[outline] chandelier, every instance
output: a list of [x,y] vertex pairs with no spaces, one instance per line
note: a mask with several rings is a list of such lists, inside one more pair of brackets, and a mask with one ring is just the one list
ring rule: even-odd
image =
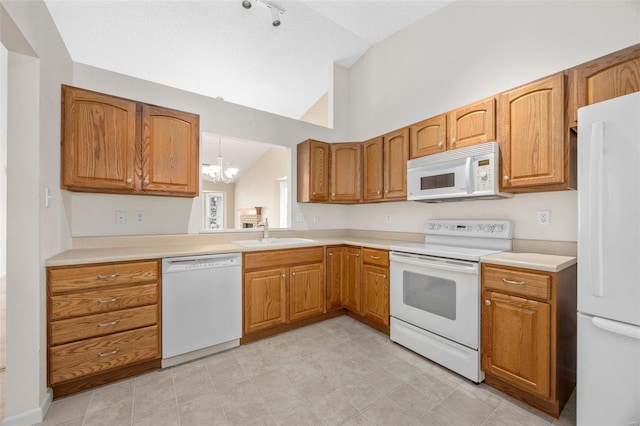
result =
[[[202,164],[202,171],[204,179],[216,183],[223,183],[227,184],[231,182],[237,174],[239,169],[235,167],[224,168],[223,157],[221,153],[221,138],[219,138],[219,153],[217,157],[217,164]],[[228,163],[230,167],[233,163]]]

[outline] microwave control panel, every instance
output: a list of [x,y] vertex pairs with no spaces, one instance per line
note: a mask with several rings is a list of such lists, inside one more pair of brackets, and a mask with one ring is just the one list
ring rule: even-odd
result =
[[475,166],[474,187],[475,191],[482,191],[493,190],[495,183],[494,168],[492,163],[492,159],[486,158],[475,161]]

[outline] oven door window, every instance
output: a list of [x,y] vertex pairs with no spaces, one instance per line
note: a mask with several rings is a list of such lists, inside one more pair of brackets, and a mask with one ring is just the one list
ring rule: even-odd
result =
[[403,273],[403,300],[404,304],[429,313],[451,320],[456,320],[456,282],[449,279],[421,274],[405,270]]

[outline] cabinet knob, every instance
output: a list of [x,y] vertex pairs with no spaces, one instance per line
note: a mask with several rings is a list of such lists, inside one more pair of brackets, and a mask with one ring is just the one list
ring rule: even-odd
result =
[[387,277],[386,273],[385,275],[384,273],[383,278],[386,279]]
[[129,184],[133,183],[132,182],[132,177],[131,179],[130,177],[126,179],[126,183]]
[[491,305],[491,301],[489,300],[485,300],[484,302],[486,306],[490,306]]
[[439,142],[438,145],[439,148],[441,148],[445,145],[444,144],[443,142]]
[[292,272],[292,276],[295,276],[296,274],[296,272]]
[[334,253],[329,253],[329,256],[332,256],[333,254]]
[[381,195],[381,191],[377,191],[378,196],[380,193]]
[[147,179],[146,178],[143,182],[144,185],[148,185],[149,184],[149,180]]
[[456,139],[454,138],[452,138],[451,141],[452,146],[455,146],[456,144]]
[[504,175],[506,176],[503,177],[503,181],[506,182],[510,181],[509,180],[509,176]]
[[286,278],[286,276],[283,272],[282,277],[282,278]]
[[335,193],[332,193],[332,197],[335,197]]
[[313,194],[315,197],[316,193],[317,192],[312,192],[312,196]]

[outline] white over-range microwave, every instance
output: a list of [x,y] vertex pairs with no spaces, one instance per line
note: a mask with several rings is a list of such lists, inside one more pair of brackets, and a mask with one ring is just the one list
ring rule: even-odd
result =
[[407,161],[407,200],[426,202],[438,202],[477,199],[493,199],[509,197],[512,195],[499,191],[499,145],[496,141],[457,149],[414,159]]

